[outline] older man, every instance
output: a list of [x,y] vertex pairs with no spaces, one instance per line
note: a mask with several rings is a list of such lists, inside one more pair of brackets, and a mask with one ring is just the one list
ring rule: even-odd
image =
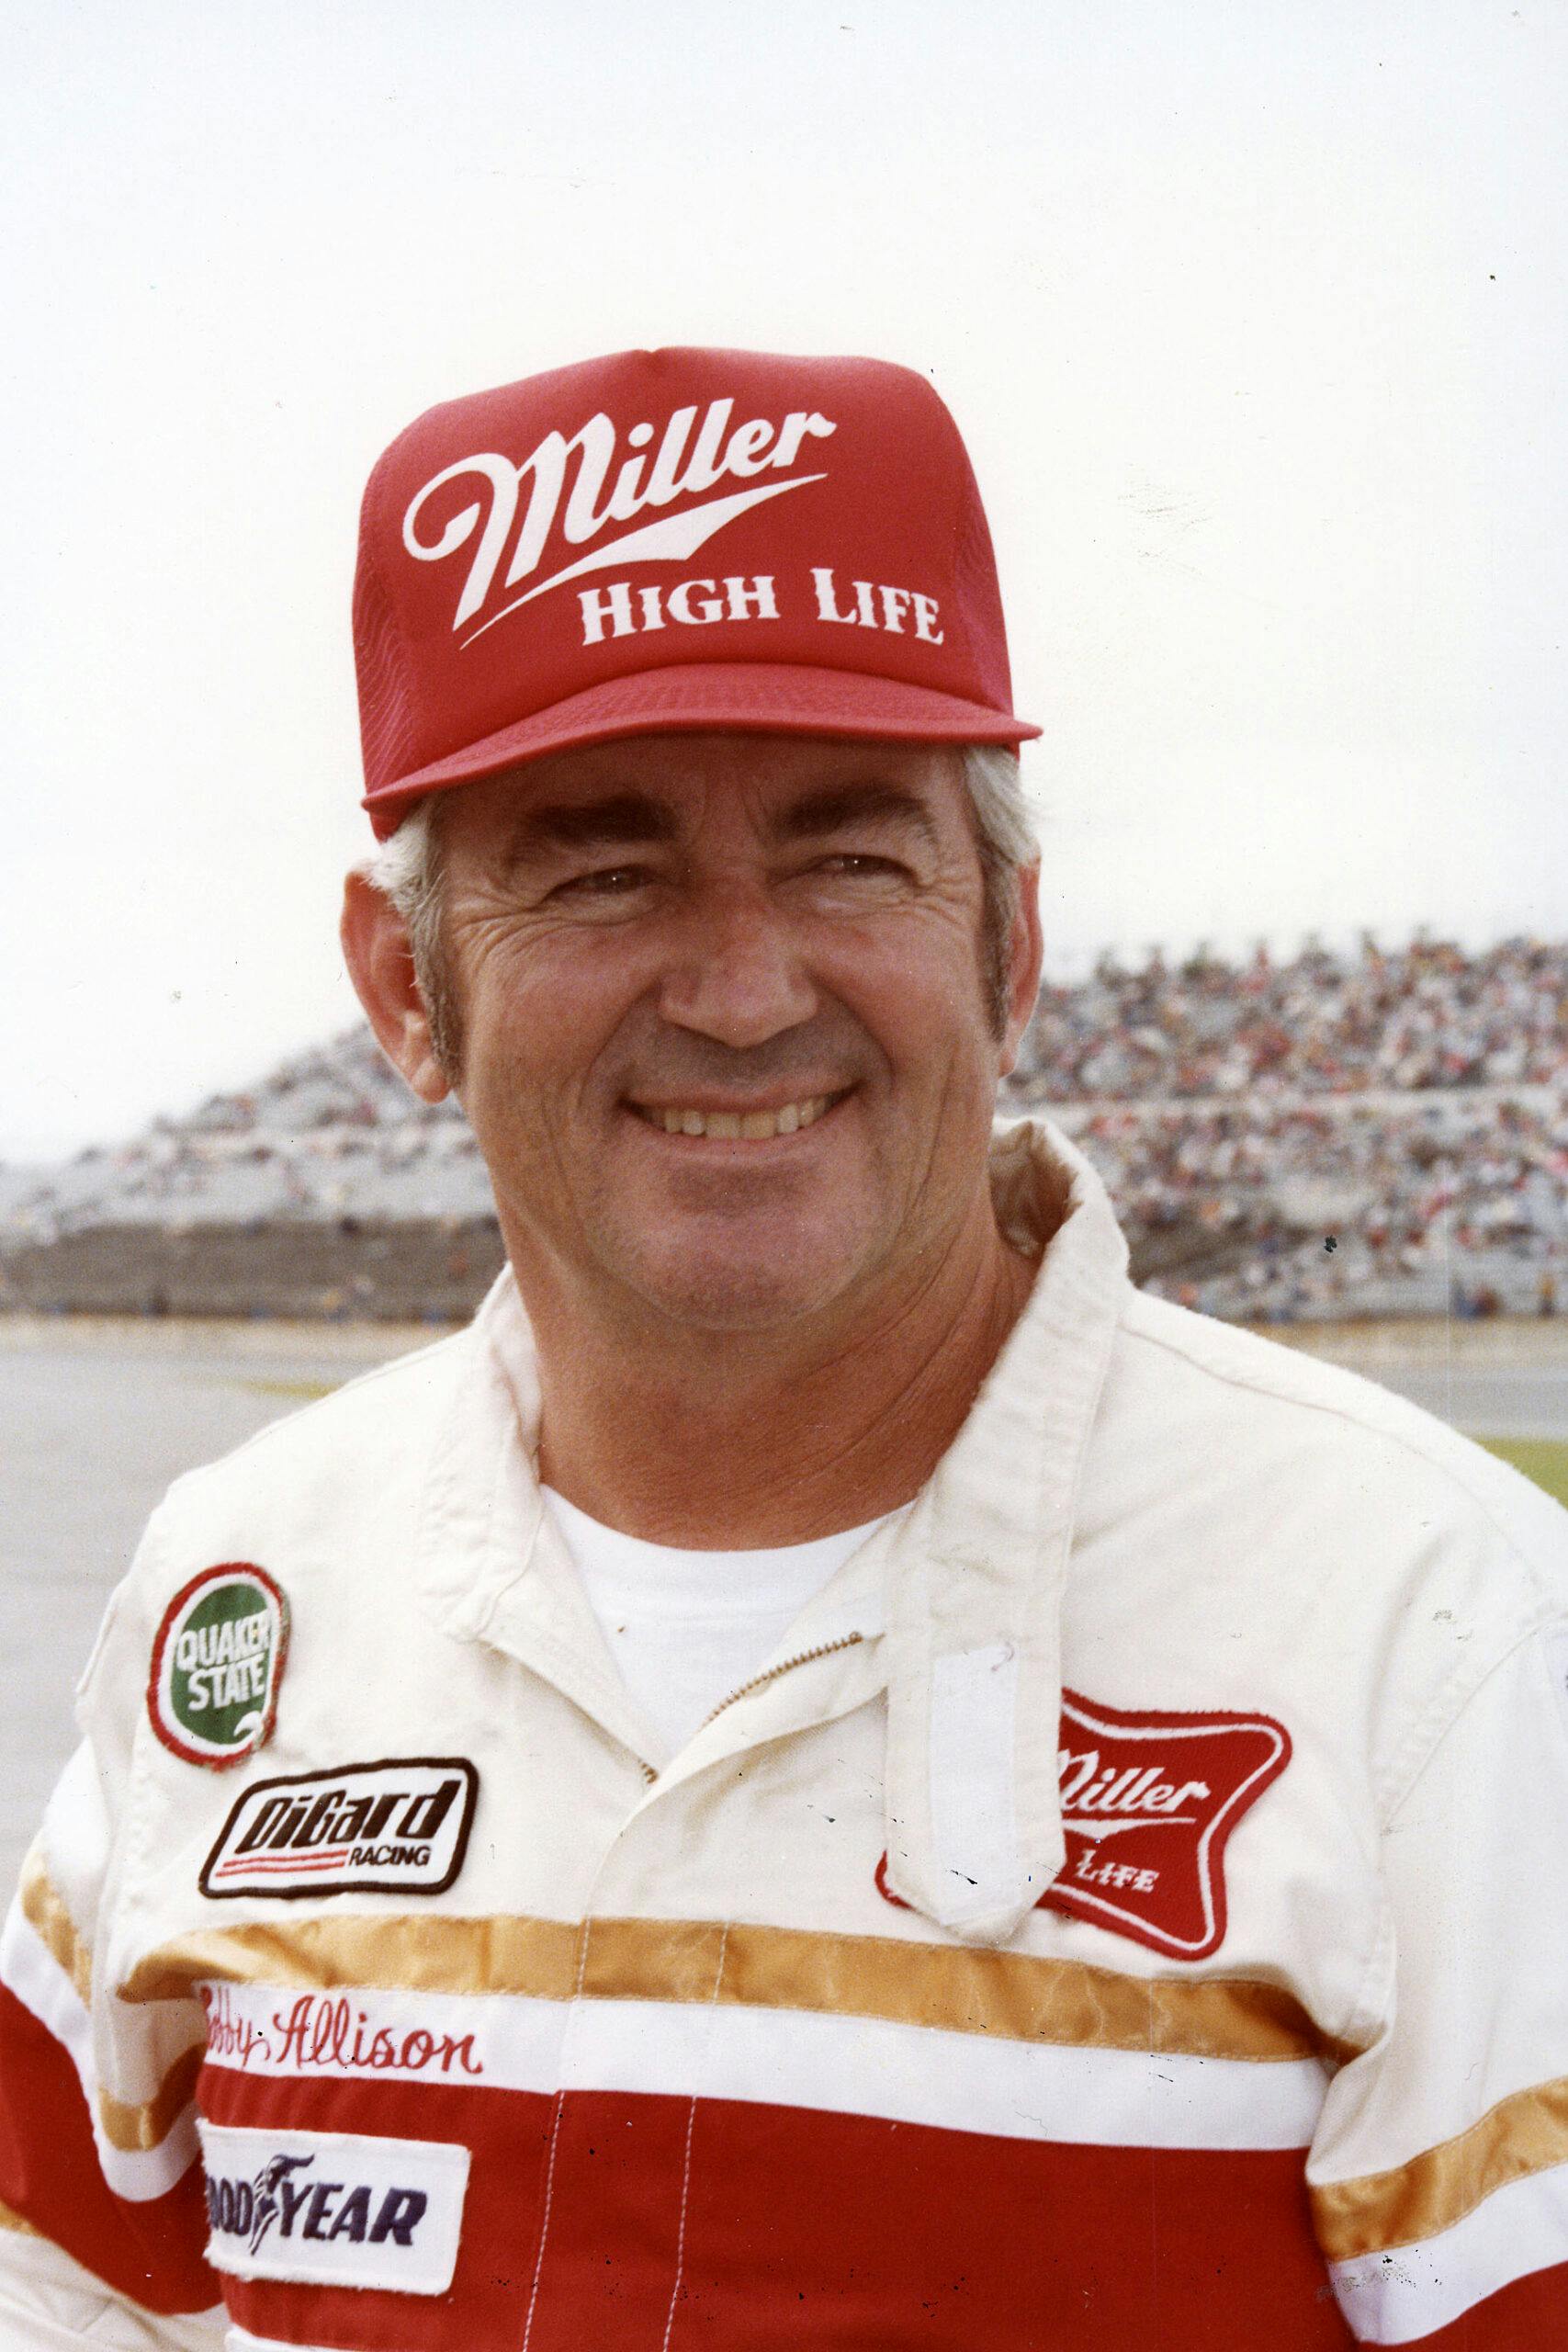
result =
[[84,1748],[51,1808],[6,1935],[0,2030],[8,2344],[331,2346],[350,2352],[753,2352],[794,2343],[844,2347],[1546,2346],[1568,2341],[1568,1562],[1561,1514],[1507,1471],[1377,1390],[1137,1295],[1097,1180],[1046,1126],[989,1126],[1039,977],[1035,881],[987,532],[954,428],[921,379],[878,365],[686,350],[626,354],[432,412],[381,459],[366,497],[356,624],[375,860],[348,884],[344,943],[376,1034],[420,1096],[457,1091],[491,1173],[510,1267],[468,1332],[355,1385],[172,1491],[116,1601],[83,1690]]

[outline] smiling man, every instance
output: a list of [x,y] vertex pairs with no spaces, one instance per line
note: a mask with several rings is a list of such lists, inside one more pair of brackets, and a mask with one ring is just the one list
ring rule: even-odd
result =
[[1568,1566],[1562,1514],[1506,1470],[1379,1390],[1139,1295],[1097,1178],[1049,1125],[991,1122],[1040,975],[1037,878],[989,539],[963,446],[923,379],[878,363],[685,350],[626,353],[431,411],[380,459],[365,499],[355,620],[374,856],[347,882],[344,947],[378,1037],[421,1098],[457,1093],[491,1174],[509,1267],[468,1331],[349,1388],[176,1487],[154,1519],[82,1686],[84,1744],[45,1820],[0,1954],[0,2309],[6,2346],[227,2344],[235,2352],[735,2352],[1070,2344],[1095,2352],[1393,2344],[1519,2352],[1568,2338]]
[[[491,1170],[508,1255],[528,1305],[543,1385],[540,1466],[551,1487],[608,1525],[655,1539],[740,1547],[828,1537],[909,1500],[955,1433],[1028,1293],[1033,1261],[1003,1241],[985,1171],[997,1084],[1032,1009],[1040,962],[1032,867],[987,896],[964,753],[958,749],[728,732],[647,736],[545,756],[527,772],[474,784],[395,838],[382,865],[349,881],[347,953],[378,1035],[416,1091],[434,1101],[456,1084]],[[402,912],[434,865],[442,915],[416,978]],[[992,829],[1026,846],[1015,783],[993,763],[976,769]]]

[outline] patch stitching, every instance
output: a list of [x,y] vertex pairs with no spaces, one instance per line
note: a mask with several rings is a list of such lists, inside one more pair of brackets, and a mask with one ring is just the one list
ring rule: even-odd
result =
[[[161,1744],[183,1760],[213,1770],[228,1770],[264,1746],[276,1726],[278,1693],[289,1645],[290,1614],[287,1598],[276,1580],[254,1562],[231,1561],[204,1569],[186,1584],[168,1604],[154,1638],[147,1690],[147,1708],[152,1728]],[[197,1747],[163,1715],[164,1665],[170,1643],[203,1592],[225,1581],[250,1580],[261,1589],[272,1617],[273,1630],[268,1676],[260,1721],[255,1730],[235,1745]]]
[[[210,2230],[206,2255],[216,2268],[244,2280],[429,2296],[447,2293],[457,2269],[472,2151],[460,2142],[325,2132],[308,2127],[220,2125],[204,2120],[200,2127]],[[316,2170],[318,2160],[344,2177],[331,2180]]]
[[[1064,1725],[1070,1717],[1084,1729],[1108,1737],[1168,1739],[1252,1731],[1270,1743],[1269,1751],[1227,1796],[1203,1827],[1197,1842],[1197,1876],[1204,1914],[1204,1933],[1196,1940],[1180,1938],[1125,1907],[1058,1878],[1041,1898],[1041,1904],[1104,1926],[1155,1951],[1181,1959],[1195,1960],[1209,1956],[1223,1944],[1228,1923],[1223,1857],[1232,1828],[1291,1761],[1292,1742],[1284,1726],[1268,1716],[1222,1711],[1125,1711],[1097,1704],[1077,1693],[1063,1690]],[[1074,1835],[1065,1806],[1064,1826]]]
[[[1198,1938],[1182,1936],[1151,1917],[1068,1879],[1066,1874],[1100,1850],[1095,1838],[1064,1800],[1062,1813],[1068,1854],[1062,1874],[1041,1894],[1034,1907],[1058,1910],[1123,1936],[1162,1954],[1190,1962],[1209,1956],[1223,1944],[1228,1923],[1223,1859],[1231,1830],[1292,1760],[1292,1741],[1283,1725],[1266,1715],[1225,1711],[1128,1711],[1098,1704],[1066,1688],[1062,1695],[1062,1754],[1068,1755],[1067,1735],[1074,1726],[1107,1740],[1168,1742],[1241,1733],[1259,1735],[1267,1750],[1204,1821],[1192,1849],[1202,1928]],[[884,1899],[902,1909],[910,1907],[890,1887],[884,1853],[874,1875]],[[1129,1767],[1112,1765],[1112,1780],[1119,1768],[1127,1776]],[[1091,1827],[1108,1835],[1098,1819]],[[1138,1767],[1129,1770],[1135,1787]],[[1145,1782],[1159,1773],[1145,1770]],[[1136,1820],[1114,1826],[1137,1826]]]
[[[324,1900],[340,1894],[382,1893],[433,1895],[446,1891],[457,1880],[465,1860],[479,1796],[479,1774],[472,1760],[459,1757],[421,1757],[369,1759],[252,1781],[237,1798],[202,1866],[198,1880],[198,1891],[209,1900],[253,1898],[291,1901],[304,1899]],[[215,1887],[210,1882],[227,1844],[246,1809],[271,1792],[310,1785],[323,1787],[355,1774],[412,1770],[457,1772],[463,1782],[463,1809],[450,1861],[439,1880],[423,1882],[405,1871],[392,1878],[346,1878],[325,1884],[318,1875],[297,1883]]]

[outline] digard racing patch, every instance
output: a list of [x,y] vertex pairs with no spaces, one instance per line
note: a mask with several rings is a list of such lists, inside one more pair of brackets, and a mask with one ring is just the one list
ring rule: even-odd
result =
[[[1227,1930],[1223,1853],[1231,1830],[1290,1761],[1292,1741],[1282,1725],[1263,1715],[1118,1710],[1064,1690],[1057,1765],[1066,1863],[1035,1906],[1066,1911],[1175,1958],[1197,1960],[1218,1950]],[[888,1901],[904,1907],[886,1882],[886,1856],[875,1871],[877,1886]]]
[[288,1636],[288,1609],[284,1594],[271,1577],[253,1563],[234,1561],[205,1569],[183,1588],[164,1612],[154,1641],[148,1690],[148,1709],[153,1730],[164,1746],[185,1760],[216,1770],[227,1769],[262,1746],[273,1729]]
[[212,1900],[248,1894],[293,1899],[346,1893],[436,1894],[452,1885],[462,1866],[478,1792],[477,1769],[464,1758],[378,1760],[254,1782],[239,1797],[200,1871],[199,1890]]

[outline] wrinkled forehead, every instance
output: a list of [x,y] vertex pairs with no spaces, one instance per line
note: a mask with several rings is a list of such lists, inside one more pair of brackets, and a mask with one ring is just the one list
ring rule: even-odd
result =
[[444,842],[481,854],[489,847],[603,836],[609,830],[627,840],[701,842],[748,826],[786,838],[825,829],[835,820],[907,822],[936,842],[966,829],[967,796],[963,749],[953,746],[800,737],[761,732],[648,734],[570,750],[444,793],[437,801]]

